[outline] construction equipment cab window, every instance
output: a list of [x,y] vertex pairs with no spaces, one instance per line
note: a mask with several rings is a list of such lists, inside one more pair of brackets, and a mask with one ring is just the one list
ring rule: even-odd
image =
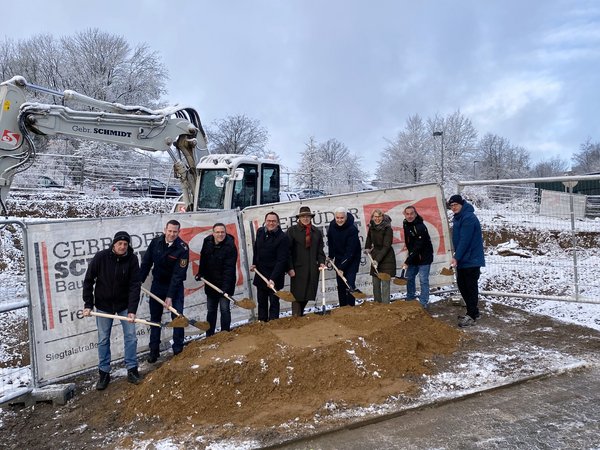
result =
[[244,169],[244,174],[242,179],[235,181],[233,199],[232,208],[238,208],[243,209],[248,206],[256,205],[258,173],[258,169],[256,165],[247,164],[243,164],[238,167]]

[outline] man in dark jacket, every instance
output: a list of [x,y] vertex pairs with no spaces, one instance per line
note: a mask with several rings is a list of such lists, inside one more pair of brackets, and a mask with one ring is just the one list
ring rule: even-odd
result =
[[[354,223],[354,217],[343,207],[339,207],[334,210],[335,219],[330,222],[327,234],[328,238],[329,258],[333,260],[336,266],[344,275],[348,284],[352,290],[356,289],[355,282],[361,259],[361,247],[358,230]],[[355,300],[342,278],[337,276],[337,283],[339,306],[355,306]]]
[[[238,254],[234,237],[226,232],[226,226],[222,223],[213,224],[212,234],[204,239],[200,255],[200,265],[195,279],[199,281],[201,277],[205,279],[229,295],[234,295],[236,280],[236,264]],[[207,296],[207,317],[210,327],[206,334],[207,338],[215,333],[218,312],[220,308],[221,318],[221,331],[230,331],[231,319],[230,300],[207,285],[204,290]]]
[[433,248],[430,236],[422,217],[419,215],[414,206],[409,206],[404,209],[404,216],[403,227],[405,244],[408,251],[407,257],[402,267],[406,270],[407,284],[407,300],[416,299],[416,277],[419,276],[420,290],[419,301],[423,308],[428,309],[429,293],[429,282],[430,268],[433,261]]
[[[150,291],[158,297],[164,300],[166,305],[174,308],[183,315],[184,303],[184,282],[186,278],[189,259],[189,250],[187,245],[179,236],[181,224],[176,220],[168,220],[163,233],[152,240],[143,256],[140,271],[140,278],[143,283],[152,269],[152,282]],[[159,357],[160,347],[161,328],[151,327],[149,344],[150,354],[147,362],[155,363]],[[173,342],[172,346],[173,354],[177,355],[183,350],[184,328],[173,328]],[[164,306],[151,298],[149,303],[151,320],[160,323],[164,310]],[[172,312],[172,318],[177,317]]]
[[258,321],[267,321],[279,318],[280,308],[279,299],[273,290],[279,290],[283,288],[285,275],[289,261],[290,252],[288,236],[280,229],[280,220],[278,214],[274,212],[268,212],[265,217],[265,225],[257,230],[253,251],[253,259],[250,271],[257,269],[268,281],[268,285],[260,276],[255,276],[253,282],[257,289]]
[[304,309],[309,301],[315,300],[319,281],[319,270],[325,267],[325,258],[323,236],[322,232],[311,223],[314,215],[308,206],[301,206],[296,217],[298,222],[288,228],[287,233],[290,244],[290,259],[291,265],[288,273],[291,279],[290,289],[296,301],[292,302],[292,313],[294,317],[304,316]]
[[466,304],[467,314],[459,317],[458,326],[463,327],[474,325],[480,314],[478,308],[478,282],[481,270],[485,265],[482,230],[480,223],[474,212],[474,207],[459,195],[452,195],[448,202],[448,207],[453,211],[453,222],[452,235],[454,250],[454,256],[451,263],[457,272],[457,284],[460,292]]
[[[131,240],[129,234],[124,231],[119,231],[114,236],[111,248],[97,252],[92,259],[87,269],[83,284],[84,317],[89,317],[94,307],[101,312],[127,317],[129,321],[120,321],[122,325],[124,338],[124,360],[128,373],[127,378],[129,382],[137,385],[140,381],[137,359],[137,339],[134,321],[136,316],[140,295],[139,268],[138,259],[129,245]],[[96,316],[98,334],[99,380],[96,385],[96,390],[104,390],[110,382],[110,368],[111,358],[110,341],[113,319]]]

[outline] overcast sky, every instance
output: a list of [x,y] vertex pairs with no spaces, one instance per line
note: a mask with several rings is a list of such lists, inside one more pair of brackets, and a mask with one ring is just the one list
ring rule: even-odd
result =
[[334,138],[346,144],[351,151],[362,156],[367,170],[374,171],[386,138],[394,138],[409,116],[417,114],[426,119],[437,114],[444,116],[458,110],[471,119],[480,136],[490,131],[530,150],[533,161],[558,156],[568,159],[587,138],[600,142],[600,1],[522,0],[383,1],[333,0],[239,0],[233,1],[115,0],[29,0],[3,17],[0,33],[17,40],[48,32],[58,37],[93,28],[125,37],[132,46],[143,42],[159,52],[170,73],[167,103],[185,103],[197,109],[205,125],[229,115],[244,114],[259,121],[270,133],[269,149],[278,153],[293,170],[310,135],[320,142]]

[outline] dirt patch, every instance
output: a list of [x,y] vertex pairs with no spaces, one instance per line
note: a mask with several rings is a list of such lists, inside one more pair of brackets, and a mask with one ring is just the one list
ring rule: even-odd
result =
[[[551,360],[560,357],[584,359],[600,350],[600,333],[588,328],[562,323],[545,316],[538,316],[497,303],[483,302],[480,307],[483,316],[476,327],[460,330],[456,328],[456,315],[465,311],[444,300],[431,305],[432,318],[415,302],[398,301],[389,306],[370,303],[354,308],[340,308],[325,316],[309,315],[303,318],[284,318],[267,324],[257,323],[189,344],[178,357],[162,356],[159,366],[142,363],[143,383],[135,387],[117,376],[103,393],[95,391],[96,373],[77,378],[77,396],[62,408],[43,403],[32,407],[13,406],[0,417],[2,434],[14,437],[6,444],[10,449],[37,448],[51,448],[156,448],[153,443],[165,439],[179,448],[202,448],[214,442],[253,442],[252,447],[266,446],[294,437],[327,430],[414,404],[431,388],[434,374],[459,373],[468,365],[494,365],[493,373],[499,380],[529,376],[545,368],[531,363],[537,354],[548,353]],[[468,390],[485,381],[469,375],[444,385],[434,384],[435,392]],[[362,404],[367,412],[352,415]]]

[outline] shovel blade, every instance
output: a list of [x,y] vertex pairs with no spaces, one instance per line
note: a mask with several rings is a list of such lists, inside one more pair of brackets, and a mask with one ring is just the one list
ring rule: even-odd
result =
[[206,331],[210,329],[210,324],[207,322],[203,321],[189,320],[190,325],[191,325],[201,330],[202,331]]
[[359,290],[351,290],[350,293],[355,299],[363,299],[367,298],[367,295]]
[[245,309],[253,309],[256,307],[256,303],[252,300],[249,298],[244,298],[240,300],[234,300],[234,304],[239,307]]
[[377,275],[378,278],[383,281],[390,281],[392,276],[386,273],[379,272]]
[[394,277],[393,283],[397,285],[403,286],[407,285],[407,280],[406,278]]
[[454,270],[450,267],[451,268],[445,267],[443,267],[440,272],[440,275],[446,276],[450,276],[454,275]]
[[277,291],[276,293],[277,297],[278,297],[283,300],[288,302],[292,302],[296,301],[296,300],[292,293],[288,291]]
[[188,327],[189,323],[188,319],[183,316],[179,316],[177,317],[167,324],[167,327],[174,328],[183,328]]

